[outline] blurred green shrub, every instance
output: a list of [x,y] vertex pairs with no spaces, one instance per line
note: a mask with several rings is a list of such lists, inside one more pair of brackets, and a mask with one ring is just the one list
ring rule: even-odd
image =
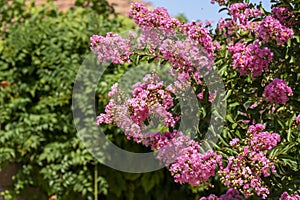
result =
[[[189,199],[193,196],[187,187],[175,184],[166,170],[143,174],[129,174],[115,171],[98,163],[85,148],[77,136],[73,121],[71,107],[72,87],[77,72],[86,55],[90,53],[89,44],[89,37],[93,34],[105,34],[110,31],[121,32],[134,27],[128,18],[115,15],[114,11],[106,1],[86,0],[77,0],[74,8],[64,13],[59,12],[51,3],[44,6],[34,6],[34,4],[25,4],[23,0],[14,1],[9,8],[7,0],[1,0],[0,5],[0,25],[1,29],[0,40],[0,135],[0,169],[7,167],[9,163],[15,163],[18,169],[17,173],[13,178],[13,184],[11,188],[1,193],[8,200],[20,195],[23,199],[38,200],[47,199],[54,194],[59,199],[96,199],[100,197],[104,199],[172,199],[176,198]],[[98,93],[99,109],[107,103],[107,92],[112,84],[124,73],[125,68],[116,67],[109,69],[100,84],[105,85]],[[107,128],[107,133],[118,146],[138,150],[142,150],[138,145],[134,146],[120,134],[113,135],[119,131]]]

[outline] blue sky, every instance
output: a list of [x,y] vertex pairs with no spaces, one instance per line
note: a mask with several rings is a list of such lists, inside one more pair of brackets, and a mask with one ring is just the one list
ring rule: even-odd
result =
[[[221,13],[217,13],[220,8],[217,4],[212,5],[210,0],[186,0],[188,1],[180,0],[147,0],[150,1],[154,6],[155,7],[163,7],[167,8],[170,14],[174,16],[180,13],[184,13],[188,18],[190,20],[202,20],[200,21],[213,20],[215,25],[221,17],[226,17],[226,11],[225,11]],[[270,1],[266,0],[262,0],[262,3],[265,8],[270,8]],[[259,3],[261,1],[257,0],[251,0],[251,2],[255,3]]]

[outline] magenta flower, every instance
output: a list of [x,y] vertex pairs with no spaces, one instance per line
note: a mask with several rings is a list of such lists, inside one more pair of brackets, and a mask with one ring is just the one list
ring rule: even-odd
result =
[[281,24],[279,20],[278,20],[272,16],[267,16],[267,17],[263,19],[257,31],[257,35],[261,38],[264,43],[270,42],[274,40],[275,41],[276,41],[278,45],[282,45],[286,43],[288,40],[293,38],[293,34],[294,34],[292,30]]
[[236,190],[232,188],[231,188],[227,190],[227,192],[219,197],[215,196],[217,195],[211,194],[207,197],[202,197],[198,200],[242,200],[244,199],[242,195]]
[[299,124],[300,126],[300,114],[295,118],[296,124]]
[[200,148],[199,144],[194,141],[190,141],[188,147],[181,149],[173,164],[171,164],[170,169],[171,174],[174,176],[175,182],[184,183],[188,183],[197,186],[201,184],[206,182],[208,178],[215,175],[215,171],[217,166],[221,161],[221,156],[210,150],[204,153],[203,154],[199,152]]
[[148,121],[151,113],[158,117],[162,119],[166,127],[174,127],[175,123],[179,120],[178,116],[173,115],[169,110],[173,107],[174,103],[173,102],[172,94],[169,89],[164,89],[162,80],[161,82],[158,76],[149,74],[144,77],[143,82],[139,82],[133,85],[132,98],[124,98],[122,94],[124,93],[118,89],[118,84],[114,84],[111,91],[108,93],[111,98],[109,102],[105,109],[105,113],[100,114],[97,118],[97,124],[99,125],[103,123],[110,124],[114,124],[123,130],[128,139],[133,139],[138,143],[144,142],[144,136],[142,133],[146,128],[145,123],[147,119]]
[[177,19],[170,16],[165,8],[159,8],[161,7],[156,8],[152,11],[148,10],[144,4],[140,3],[131,3],[131,8],[129,13],[129,17],[133,18],[136,24],[140,26],[143,30],[151,29],[154,27],[160,30],[163,30],[167,32],[165,33],[169,33],[173,32],[176,27],[180,26],[180,21]]
[[295,16],[293,12],[294,11],[292,11],[286,7],[274,7],[273,9],[272,7],[272,12],[274,17],[279,20],[282,25],[283,23],[283,25],[288,27],[292,26],[295,22]]
[[254,77],[257,76],[261,75],[264,71],[268,70],[268,66],[271,61],[272,61],[273,53],[266,47],[264,47],[264,48],[260,46],[260,42],[257,40],[252,44],[246,45],[242,43],[231,44],[227,47],[229,51],[233,53],[233,65],[241,75],[246,75],[252,73]]
[[119,35],[110,32],[108,33],[107,33],[106,37],[95,35],[94,35],[90,38],[91,44],[91,50],[95,52],[97,55],[99,63],[100,62],[111,62],[115,64],[124,64],[125,62],[129,63],[130,61],[129,56],[134,53],[133,52],[132,47],[129,40],[121,38]]
[[[246,138],[240,141],[236,137],[229,143],[237,153],[237,156],[232,156],[228,158],[227,166],[225,168],[221,165],[218,173],[221,177],[220,179],[222,183],[226,186],[236,188],[241,192],[247,197],[251,196],[255,193],[260,196],[264,199],[268,196],[269,192],[262,179],[263,175],[265,177],[269,177],[271,172],[275,173],[276,172],[274,163],[267,158],[267,151],[271,149],[277,145],[280,140],[280,136],[276,133],[263,132],[265,126],[261,124],[257,124],[249,127]],[[239,144],[237,147],[237,141]]]
[[300,200],[300,196],[297,194],[295,194],[291,196],[286,192],[284,192],[281,196],[279,200]]
[[265,87],[264,91],[263,96],[267,102],[271,103],[280,104],[284,104],[289,100],[288,96],[293,96],[293,92],[291,88],[287,85],[285,81],[277,78],[275,78],[270,84]]
[[250,8],[248,4],[246,3],[236,3],[229,6],[229,14],[231,17],[231,19],[225,19],[227,20],[222,19],[219,21],[218,28],[221,33],[226,36],[229,36],[231,41],[235,41],[235,38],[231,36],[231,34],[236,33],[241,31],[239,30],[246,31],[251,31],[256,30],[259,24],[260,23],[252,20],[252,19],[257,17],[262,16],[262,14],[260,10],[255,8]]
[[237,138],[235,138],[231,140],[229,144],[231,145],[229,146],[234,146],[238,144],[240,140]]

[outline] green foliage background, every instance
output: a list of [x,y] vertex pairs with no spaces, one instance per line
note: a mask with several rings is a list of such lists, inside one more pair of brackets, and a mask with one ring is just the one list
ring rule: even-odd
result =
[[[194,194],[189,190],[188,186],[181,186],[174,183],[168,171],[164,169],[155,172],[142,174],[132,174],[119,172],[102,165],[93,158],[77,136],[72,116],[71,103],[72,87],[77,72],[86,55],[90,53],[89,44],[89,37],[94,34],[104,35],[108,32],[120,32],[133,28],[133,23],[127,18],[116,15],[113,9],[106,1],[88,0],[77,0],[74,8],[64,13],[59,12],[52,3],[37,7],[32,4],[25,5],[23,0],[14,1],[10,8],[6,0],[0,2],[0,24],[1,28],[0,41],[0,82],[5,81],[11,84],[11,87],[0,87],[0,168],[3,169],[13,162],[17,167],[17,173],[13,178],[13,186],[2,193],[6,200],[14,199],[18,196],[24,199],[37,200],[48,199],[51,195],[56,195],[58,199],[156,199],[193,198]],[[100,108],[108,103],[107,92],[125,70],[117,67],[107,71],[105,77],[99,84],[98,98]],[[113,128],[109,127],[106,132],[113,142],[123,148],[140,151],[142,147],[134,146]]]

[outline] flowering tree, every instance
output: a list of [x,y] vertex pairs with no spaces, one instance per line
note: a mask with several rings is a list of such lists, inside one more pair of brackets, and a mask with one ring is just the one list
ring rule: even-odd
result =
[[[232,3],[218,0],[219,5],[228,11],[229,18],[220,20],[214,34],[209,25],[198,22],[181,23],[177,18],[172,18],[164,8],[157,8],[151,11],[142,4],[132,3],[129,15],[142,31],[137,33],[131,32],[126,39],[114,33],[108,33],[106,37],[95,35],[91,37],[91,49],[96,53],[99,62],[111,62],[115,64],[131,63],[132,67],[142,64],[155,63],[162,67],[171,66],[168,75],[174,78],[173,83],[168,83],[155,71],[144,76],[143,80],[132,86],[131,96],[127,96],[117,83],[108,94],[111,99],[104,112],[97,117],[97,124],[111,124],[120,127],[128,139],[149,147],[156,152],[157,157],[169,170],[174,177],[174,181],[209,188],[220,186],[229,188],[226,193],[219,197],[212,194],[208,197],[202,197],[201,200],[210,199],[276,198],[285,199],[300,199],[299,193],[300,143],[300,88],[299,48],[300,39],[299,32],[300,20],[299,16],[300,3],[296,1],[275,1],[270,12],[265,10],[262,6],[245,3]],[[179,128],[182,120],[179,98],[190,89],[197,97],[197,106],[201,105],[197,113],[199,121],[195,129],[185,131]],[[218,121],[222,121],[225,125],[220,134],[215,130],[210,133],[219,140],[210,140],[211,136],[205,136],[209,123],[217,119],[211,111],[213,102],[223,100],[227,101],[226,116],[219,115]],[[226,89],[226,95],[219,94],[216,90],[210,89],[217,83],[210,81],[216,68]],[[159,130],[151,131],[146,127],[154,124],[153,115],[163,120]]]

